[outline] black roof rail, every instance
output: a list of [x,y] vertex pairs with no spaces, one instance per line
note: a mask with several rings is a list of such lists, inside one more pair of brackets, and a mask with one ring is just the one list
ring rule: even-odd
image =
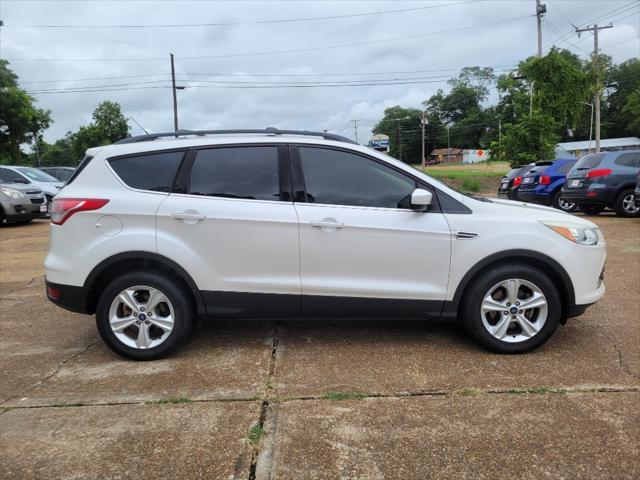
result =
[[191,135],[195,136],[216,135],[241,134],[255,134],[278,135],[297,135],[321,137],[325,139],[330,140],[354,144],[359,144],[348,138],[335,134],[322,132],[291,130],[280,130],[273,127],[269,127],[264,129],[241,129],[219,130],[179,130],[172,132],[154,133],[129,137],[115,142],[115,144],[124,144],[151,141],[161,138],[185,136]]

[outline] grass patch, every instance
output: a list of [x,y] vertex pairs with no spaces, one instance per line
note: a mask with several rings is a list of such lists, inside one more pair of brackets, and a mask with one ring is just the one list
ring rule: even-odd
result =
[[451,170],[444,168],[432,168],[427,167],[423,171],[429,175],[436,178],[461,179],[467,178],[490,177],[502,177],[507,173],[506,171],[502,172],[478,170]]
[[480,181],[476,178],[465,178],[462,185],[463,189],[467,191],[476,192],[480,191],[481,185],[480,186]]
[[343,400],[356,399],[360,400],[366,396],[365,394],[357,392],[327,392],[321,395],[321,399],[332,400]]
[[145,403],[152,404],[157,404],[161,405],[166,404],[177,404],[190,403],[194,400],[192,400],[188,398],[181,397],[179,398],[170,398],[162,399],[154,401],[147,402]]
[[528,387],[530,388],[518,389],[510,389],[505,392],[508,394],[551,394],[549,393],[556,394],[567,394],[567,389],[548,387]]
[[264,427],[258,424],[256,424],[251,427],[248,436],[249,441],[254,445],[260,442],[265,433]]
[[473,396],[481,394],[482,392],[481,390],[473,388],[465,388],[456,392],[458,395],[463,396]]

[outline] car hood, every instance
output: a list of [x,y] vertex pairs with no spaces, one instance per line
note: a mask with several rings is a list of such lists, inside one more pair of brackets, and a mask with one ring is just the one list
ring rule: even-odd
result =
[[4,187],[13,189],[25,193],[31,191],[35,192],[42,193],[42,189],[38,186],[34,186],[29,184],[27,185],[19,183],[0,183],[0,187]]
[[559,222],[579,226],[591,228],[599,228],[595,224],[581,217],[569,213],[563,212],[554,208],[525,202],[491,198],[491,203],[483,203],[482,207],[488,213],[504,216],[506,219],[510,218],[521,219],[525,216],[532,221],[546,221]]

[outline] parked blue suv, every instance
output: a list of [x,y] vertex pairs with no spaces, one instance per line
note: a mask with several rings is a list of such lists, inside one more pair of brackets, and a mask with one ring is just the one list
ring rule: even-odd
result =
[[537,203],[554,207],[564,211],[570,212],[576,209],[576,203],[563,199],[561,190],[565,183],[566,175],[576,162],[576,159],[559,159],[549,162],[540,162],[523,176],[522,183],[519,188],[518,193],[518,199],[527,202]]

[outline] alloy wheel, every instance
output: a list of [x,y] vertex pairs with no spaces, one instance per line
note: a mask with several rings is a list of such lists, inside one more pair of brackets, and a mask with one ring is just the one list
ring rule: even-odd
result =
[[486,293],[482,302],[480,310],[483,326],[492,336],[501,341],[512,343],[518,343],[528,340],[538,334],[545,324],[548,314],[548,305],[547,298],[539,287],[533,283],[524,279],[510,278],[494,285]]
[[625,211],[630,214],[636,214],[640,209],[640,207],[636,206],[635,204],[634,197],[633,193],[630,194],[625,196],[622,201],[622,206]]
[[558,205],[562,211],[571,211],[575,209],[576,208],[576,204],[574,202],[570,202],[560,197],[558,201]]
[[169,336],[174,327],[175,319],[174,308],[166,295],[158,289],[149,286],[139,285],[124,289],[112,301],[109,311],[109,323],[112,331],[118,340],[129,347],[139,349],[150,349],[162,344]]

